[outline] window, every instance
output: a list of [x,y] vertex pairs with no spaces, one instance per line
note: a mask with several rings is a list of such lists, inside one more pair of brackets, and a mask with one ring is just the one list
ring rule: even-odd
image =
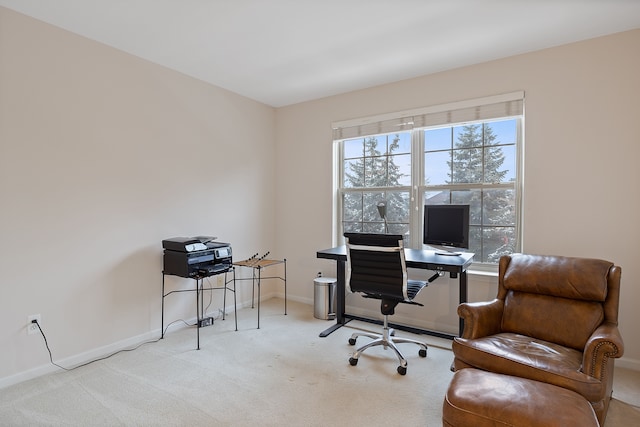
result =
[[424,204],[470,204],[470,251],[474,252],[476,261],[496,264],[501,256],[515,252],[518,247],[516,227],[517,210],[516,203],[516,158],[519,122],[518,118],[499,121],[484,122],[424,130],[424,176],[423,198]]
[[409,238],[410,215],[411,169],[412,160],[411,133],[399,133],[386,135],[377,135],[342,141],[342,151],[344,160],[342,164],[342,232],[371,232],[380,233],[385,232],[385,224],[377,208],[379,201],[385,201],[388,232],[402,234]]
[[[457,104],[444,111],[433,109],[390,117],[334,126],[334,138],[337,156],[336,215],[336,229],[338,242],[344,232],[390,232],[404,235],[406,247],[422,248],[422,217],[424,204],[469,204],[471,213],[470,230],[470,250],[476,254],[475,261],[490,264],[497,263],[500,256],[520,250],[519,200],[521,196],[519,170],[523,130],[523,93],[505,95],[507,100],[493,98],[466,105]],[[386,205],[386,219],[381,216],[377,206],[383,201]]]

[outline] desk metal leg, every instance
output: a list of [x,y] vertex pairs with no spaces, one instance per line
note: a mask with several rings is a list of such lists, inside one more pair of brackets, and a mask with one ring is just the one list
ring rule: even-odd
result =
[[[468,298],[467,275],[466,271],[462,271],[459,276],[459,304],[466,303]],[[464,329],[464,320],[461,316],[459,319],[459,336],[461,337],[463,333]]]
[[161,323],[162,321],[161,330],[161,339],[163,339],[164,335],[164,308],[165,288],[165,275],[163,271],[162,278],[162,294],[161,315]]
[[344,324],[345,305],[346,303],[346,261],[337,261],[337,278],[336,293],[337,291],[336,300],[336,321],[340,324]]
[[346,324],[349,321],[347,321],[343,323],[338,323],[334,324],[330,327],[322,331],[319,335],[319,337],[325,337],[329,335]]
[[336,306],[335,310],[336,316],[336,323],[319,334],[320,337],[325,337],[341,327],[349,321],[345,319],[346,282],[346,262],[344,261],[337,260],[336,295]]

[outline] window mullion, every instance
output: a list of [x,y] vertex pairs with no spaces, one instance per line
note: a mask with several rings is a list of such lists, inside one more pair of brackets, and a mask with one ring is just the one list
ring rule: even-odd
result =
[[420,130],[413,130],[411,137],[411,160],[412,164],[411,187],[410,194],[411,198],[409,219],[410,223],[410,232],[412,237],[411,242],[411,247],[417,249],[422,248],[422,229],[423,193],[421,184],[424,182],[424,133]]

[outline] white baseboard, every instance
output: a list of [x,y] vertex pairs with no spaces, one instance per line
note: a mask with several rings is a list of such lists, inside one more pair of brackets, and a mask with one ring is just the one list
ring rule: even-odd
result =
[[618,367],[632,370],[636,371],[640,371],[640,360],[636,359],[632,359],[623,357],[621,358],[616,360],[615,362],[615,366]]
[[[62,366],[70,368],[104,357],[122,350],[132,348],[145,342],[153,340],[161,336],[161,330],[159,328],[143,334],[123,340],[60,360],[56,360],[56,363]],[[48,363],[43,365],[0,379],[0,389],[1,389],[57,371],[61,369],[49,363]],[[628,369],[636,371],[640,371],[640,360],[625,358],[623,357],[615,361],[616,367]],[[288,300],[290,300],[313,306],[314,302],[312,298],[308,298],[292,296],[287,296]],[[377,313],[356,309],[354,314],[366,317],[376,317]],[[275,297],[284,299],[284,293],[273,293],[268,295],[263,295],[262,302]],[[237,303],[238,309],[246,308],[251,306],[251,300]],[[167,329],[183,328],[187,326],[182,323],[178,323]],[[227,313],[233,313],[233,307],[227,307]],[[195,324],[196,319],[194,318],[188,321]]]
[[23,382],[54,372],[59,369],[51,364],[47,364],[25,371],[6,377],[0,379],[0,390],[7,387]]
[[[160,336],[160,329],[146,333],[81,353],[59,360],[55,360],[56,364],[70,369],[83,364],[109,355],[122,350],[134,347],[145,342],[150,341]],[[56,366],[49,363],[3,378],[0,378],[0,389],[4,388],[26,381],[61,370]]]
[[[314,303],[314,302],[313,298],[309,298],[293,296],[288,295],[286,300],[298,302],[313,307]],[[284,294],[274,294],[273,297],[278,297],[276,298],[284,299]]]
[[[640,360],[623,357],[615,360],[615,366],[636,371],[640,371]],[[370,318],[379,318],[381,313],[354,307],[350,307],[348,311],[352,314]],[[314,302],[313,298],[308,298],[292,296],[288,296],[288,299],[294,301],[313,306]],[[393,319],[400,323],[411,325],[411,319],[403,318],[401,316],[397,316]],[[277,294],[270,295],[268,299],[272,297],[284,298],[284,294],[276,293]],[[433,325],[418,325],[417,327],[435,328]],[[457,331],[450,330],[446,332],[457,334]]]
[[[59,365],[68,368],[72,368],[110,355],[119,351],[132,348],[145,342],[154,340],[161,336],[161,330],[158,328],[140,335],[129,338],[101,347],[97,348],[59,360],[54,361]],[[0,389],[5,388],[26,381],[61,370],[56,366],[49,363],[6,377],[0,379]],[[187,327],[183,322],[177,322],[170,326],[164,325],[166,331]],[[241,302],[237,302],[237,310],[251,306],[251,300]],[[264,301],[274,297],[279,297],[284,298],[284,294],[281,295],[274,293],[269,295],[265,295],[260,299]],[[226,306],[226,314],[234,312],[233,306]],[[186,323],[195,324],[196,317],[186,320]]]

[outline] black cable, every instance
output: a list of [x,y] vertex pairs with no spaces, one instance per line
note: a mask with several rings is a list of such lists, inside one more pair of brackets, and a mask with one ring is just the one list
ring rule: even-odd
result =
[[196,323],[190,324],[184,320],[182,319],[178,319],[173,321],[166,326],[164,330],[163,335],[165,335],[169,327],[175,323],[180,322],[184,323],[187,326],[195,326],[198,324]]
[[[135,350],[144,345],[147,344],[158,342],[161,338],[141,343],[133,348],[120,350],[113,353],[84,363],[76,366],[72,368],[67,368],[62,366],[58,364],[53,361],[52,353],[49,346],[46,336],[43,330],[37,320],[34,320],[31,322],[36,324],[43,338],[47,351],[48,351],[51,364],[66,371],[71,371],[98,361],[104,360],[122,352],[127,352]],[[176,322],[181,321],[189,326],[184,320],[180,319],[170,323],[165,329],[165,332],[172,324]]]
[[53,360],[51,351],[49,347],[47,339],[41,327],[37,321],[38,320],[35,320],[31,322],[36,324],[44,340],[45,345],[47,350],[49,354],[50,361],[53,365],[58,367],[66,371],[70,371],[71,369],[63,367],[63,366],[56,364]]
[[[210,277],[212,276],[210,276],[206,278],[208,283],[209,289],[208,287],[209,293],[209,301],[207,305],[204,309],[203,318],[209,317],[208,315],[207,317],[207,313],[211,307],[213,300],[213,291],[217,289],[218,288],[214,288],[214,284],[211,282]],[[214,316],[209,316],[212,317]]]

